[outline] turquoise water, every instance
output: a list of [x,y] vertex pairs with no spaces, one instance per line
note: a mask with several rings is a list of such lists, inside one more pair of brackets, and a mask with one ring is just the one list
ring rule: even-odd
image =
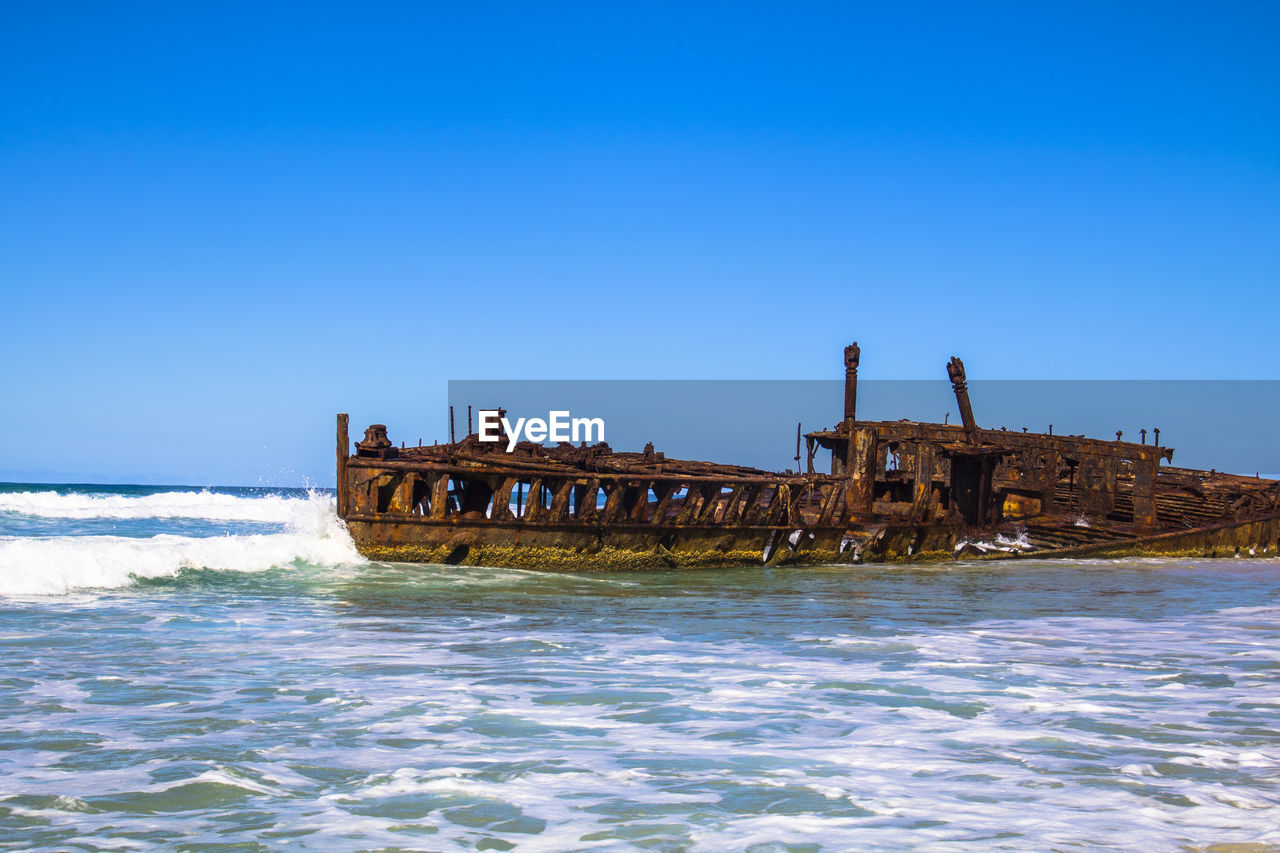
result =
[[355,554],[324,493],[15,486],[0,490],[0,847],[23,850],[957,850],[1202,849],[1234,843],[1280,844],[1280,560],[1046,562],[589,575],[366,563]]

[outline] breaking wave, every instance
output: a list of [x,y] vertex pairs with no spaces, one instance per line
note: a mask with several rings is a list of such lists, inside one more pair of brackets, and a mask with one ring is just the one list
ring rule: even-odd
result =
[[160,518],[198,518],[232,521],[268,521],[284,525],[285,532],[201,537],[161,534],[145,538],[122,536],[0,537],[0,595],[59,595],[78,589],[123,587],[137,579],[173,576],[183,569],[196,568],[251,572],[301,563],[333,565],[361,560],[344,525],[336,515],[333,497],[314,492],[303,498],[272,496],[249,498],[205,492],[173,492],[137,497],[29,492],[1,495],[0,508],[25,514],[58,513],[61,518],[109,517],[125,519]]
[[310,492],[307,498],[272,495],[244,497],[207,491],[178,491],[139,496],[71,493],[63,494],[51,490],[0,493],[0,511],[38,517],[72,519],[106,518],[117,519],[178,518],[289,524],[294,522],[305,506],[324,501],[327,497],[317,492]]

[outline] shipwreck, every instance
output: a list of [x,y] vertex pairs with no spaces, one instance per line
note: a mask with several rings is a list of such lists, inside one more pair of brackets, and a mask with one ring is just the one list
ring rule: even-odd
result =
[[953,357],[947,367],[960,412],[961,424],[858,420],[856,410],[859,347],[845,348],[844,416],[833,428],[807,433],[805,471],[793,473],[666,457],[649,445],[641,452],[614,452],[607,444],[546,446],[526,441],[507,452],[505,443],[482,442],[475,433],[447,444],[404,448],[390,441],[385,425],[371,425],[352,450],[345,413],[337,418],[337,507],[362,555],[374,560],[566,570],[613,570],[940,560],[1146,556],[1276,556],[1280,547],[1280,481],[1172,467],[1173,449],[1153,444],[1091,438],[979,428],[974,419],[963,362]]

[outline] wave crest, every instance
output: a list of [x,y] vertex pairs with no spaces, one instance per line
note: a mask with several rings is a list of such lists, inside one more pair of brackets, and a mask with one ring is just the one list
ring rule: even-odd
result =
[[78,493],[62,494],[52,490],[0,493],[0,511],[38,517],[74,519],[102,518],[125,519],[160,518],[180,518],[289,524],[295,520],[300,510],[310,504],[326,501],[326,495],[312,491],[306,498],[275,495],[244,497],[208,491],[177,491],[138,496],[82,494]]
[[[243,521],[272,521],[285,524],[287,533],[193,537],[163,534],[145,538],[114,536],[60,536],[45,538],[0,538],[0,595],[58,595],[85,588],[119,588],[137,579],[173,576],[186,567],[251,572],[301,563],[332,565],[361,561],[344,523],[337,517],[333,497],[314,492],[306,498],[265,497],[246,498],[208,493],[173,492],[141,497],[58,495],[63,501],[47,501],[44,505],[64,512],[98,510],[136,513],[118,518],[159,517],[210,518]],[[185,514],[216,511],[221,507],[227,514],[219,516]],[[18,497],[37,495],[45,502],[45,493],[19,493]],[[94,517],[87,515],[62,515],[67,518]]]

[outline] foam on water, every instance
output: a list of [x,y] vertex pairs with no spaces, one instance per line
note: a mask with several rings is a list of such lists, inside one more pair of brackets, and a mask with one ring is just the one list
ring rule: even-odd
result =
[[312,491],[307,499],[275,495],[246,497],[208,491],[172,491],[149,495],[126,495],[74,493],[66,494],[50,491],[0,492],[0,511],[38,517],[71,519],[110,518],[114,519],[179,518],[295,524],[301,514],[313,512],[316,505],[322,505],[324,495]]
[[312,491],[305,499],[272,495],[248,498],[207,492],[170,492],[138,497],[23,492],[0,495],[0,506],[7,511],[75,519],[98,516],[125,519],[162,518],[205,518],[218,521],[268,521],[285,525],[283,533],[197,537],[162,534],[145,538],[117,536],[0,537],[0,595],[59,595],[84,588],[118,588],[139,579],[172,576],[186,568],[201,568],[249,572],[301,563],[324,565],[348,563],[360,560],[344,524],[336,516],[333,497]]
[[[518,570],[360,562],[328,496],[258,498],[187,493],[11,499],[11,504],[58,513],[48,537],[0,538],[0,761],[0,848],[35,850],[265,846],[326,853],[376,849],[661,850],[1203,850],[1280,843],[1280,561],[1270,559],[978,563],[571,576]],[[195,537],[180,520],[197,511],[276,525],[284,532]],[[190,583],[143,585],[124,594],[56,594],[172,575],[189,566],[247,572],[241,577],[196,572]],[[119,527],[135,536],[64,536],[88,510],[121,512]],[[320,568],[252,574],[307,563]]]
[[[736,632],[734,617],[709,631],[705,617],[673,618],[668,602],[627,597],[631,609],[530,606],[495,597],[468,612],[468,599],[365,602],[359,585],[342,608],[321,614],[291,613],[287,643],[270,617],[237,622],[234,634],[216,629],[219,610],[208,610],[210,650],[187,646],[180,680],[108,655],[15,689],[25,708],[56,701],[77,727],[74,734],[14,733],[27,722],[14,716],[8,739],[43,747],[39,761],[0,778],[0,798],[52,838],[61,826],[103,843],[114,833],[156,827],[213,844],[274,834],[298,850],[494,849],[765,849],[894,850],[1204,849],[1216,844],[1275,844],[1280,741],[1270,727],[1276,707],[1280,610],[1273,603],[1154,619],[1084,616],[1000,620],[863,634],[850,619],[818,619],[833,631],[801,631],[793,599],[763,600],[741,614],[773,617],[760,632]],[[136,644],[162,647],[178,628],[171,622],[137,628]],[[557,577],[524,578],[527,595],[560,598]],[[233,832],[226,813],[243,813],[251,828]],[[513,608],[503,619],[479,618],[484,609]]]

